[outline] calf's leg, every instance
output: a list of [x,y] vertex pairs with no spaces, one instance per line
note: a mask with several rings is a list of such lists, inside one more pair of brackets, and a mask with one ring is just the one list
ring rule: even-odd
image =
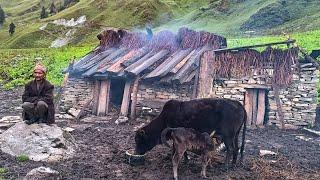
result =
[[177,180],[178,180],[178,167],[179,163],[181,160],[185,151],[185,149],[183,150],[179,149],[179,146],[175,145],[176,149],[174,150],[174,154],[172,159],[173,167],[174,179]]

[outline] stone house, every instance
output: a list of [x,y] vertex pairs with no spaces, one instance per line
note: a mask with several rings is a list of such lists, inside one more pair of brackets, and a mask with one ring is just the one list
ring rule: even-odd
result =
[[[302,63],[298,61],[298,49],[293,47],[284,50],[274,49],[269,47],[276,44],[260,45],[268,48],[261,52],[253,50],[254,46],[228,49],[225,37],[206,32],[198,32],[182,27],[177,34],[167,31],[160,32],[155,35],[131,32],[122,30],[108,29],[99,34],[100,45],[78,61],[68,67],[69,76],[60,105],[60,110],[67,111],[71,108],[82,109],[88,107],[93,114],[103,116],[114,109],[118,109],[120,115],[134,118],[138,115],[150,114],[155,115],[160,111],[163,104],[170,99],[188,100],[195,98],[218,97],[236,99],[245,105],[247,111],[250,126],[259,126],[267,123],[304,125],[313,124],[315,120],[317,97],[317,68],[311,63]],[[288,45],[294,41],[281,42]]]

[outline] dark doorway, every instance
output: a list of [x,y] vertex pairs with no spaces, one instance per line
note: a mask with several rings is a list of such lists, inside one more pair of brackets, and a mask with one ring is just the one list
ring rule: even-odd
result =
[[125,85],[125,80],[123,79],[111,79],[110,92],[110,100],[111,104],[117,107],[120,107],[122,102],[124,89]]

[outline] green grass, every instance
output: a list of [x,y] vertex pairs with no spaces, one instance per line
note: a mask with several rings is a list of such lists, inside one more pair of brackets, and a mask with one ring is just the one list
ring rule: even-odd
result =
[[83,56],[92,50],[94,46],[87,46],[85,47],[69,47],[54,49],[42,48],[44,49],[8,49],[0,50],[0,74],[5,88],[11,88],[17,86],[23,85],[28,81],[32,79],[32,72],[34,65],[38,62],[43,63],[47,68],[48,72],[47,79],[54,84],[59,86],[63,78],[62,70],[73,60]]
[[9,171],[5,168],[0,168],[0,175],[8,172]]
[[26,155],[20,155],[16,157],[16,160],[19,162],[25,162],[29,160],[29,157]]

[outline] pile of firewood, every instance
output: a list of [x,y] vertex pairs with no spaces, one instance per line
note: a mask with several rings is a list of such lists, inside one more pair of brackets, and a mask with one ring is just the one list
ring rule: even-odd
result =
[[147,42],[147,37],[145,33],[137,32],[133,32],[135,33],[126,33],[121,40],[120,46],[123,47],[125,47],[131,49],[137,49],[143,47]]
[[224,37],[216,35],[215,34],[203,31],[197,32],[187,28],[180,28],[177,36],[180,43],[181,48],[185,49],[186,48],[196,48],[204,46],[209,46],[215,49],[221,48],[222,46],[226,46],[226,40]]
[[172,52],[176,50],[178,48],[178,44],[176,39],[176,35],[172,32],[167,30],[163,31],[161,31],[155,35],[147,45],[148,49],[159,51],[160,50],[168,50]]

